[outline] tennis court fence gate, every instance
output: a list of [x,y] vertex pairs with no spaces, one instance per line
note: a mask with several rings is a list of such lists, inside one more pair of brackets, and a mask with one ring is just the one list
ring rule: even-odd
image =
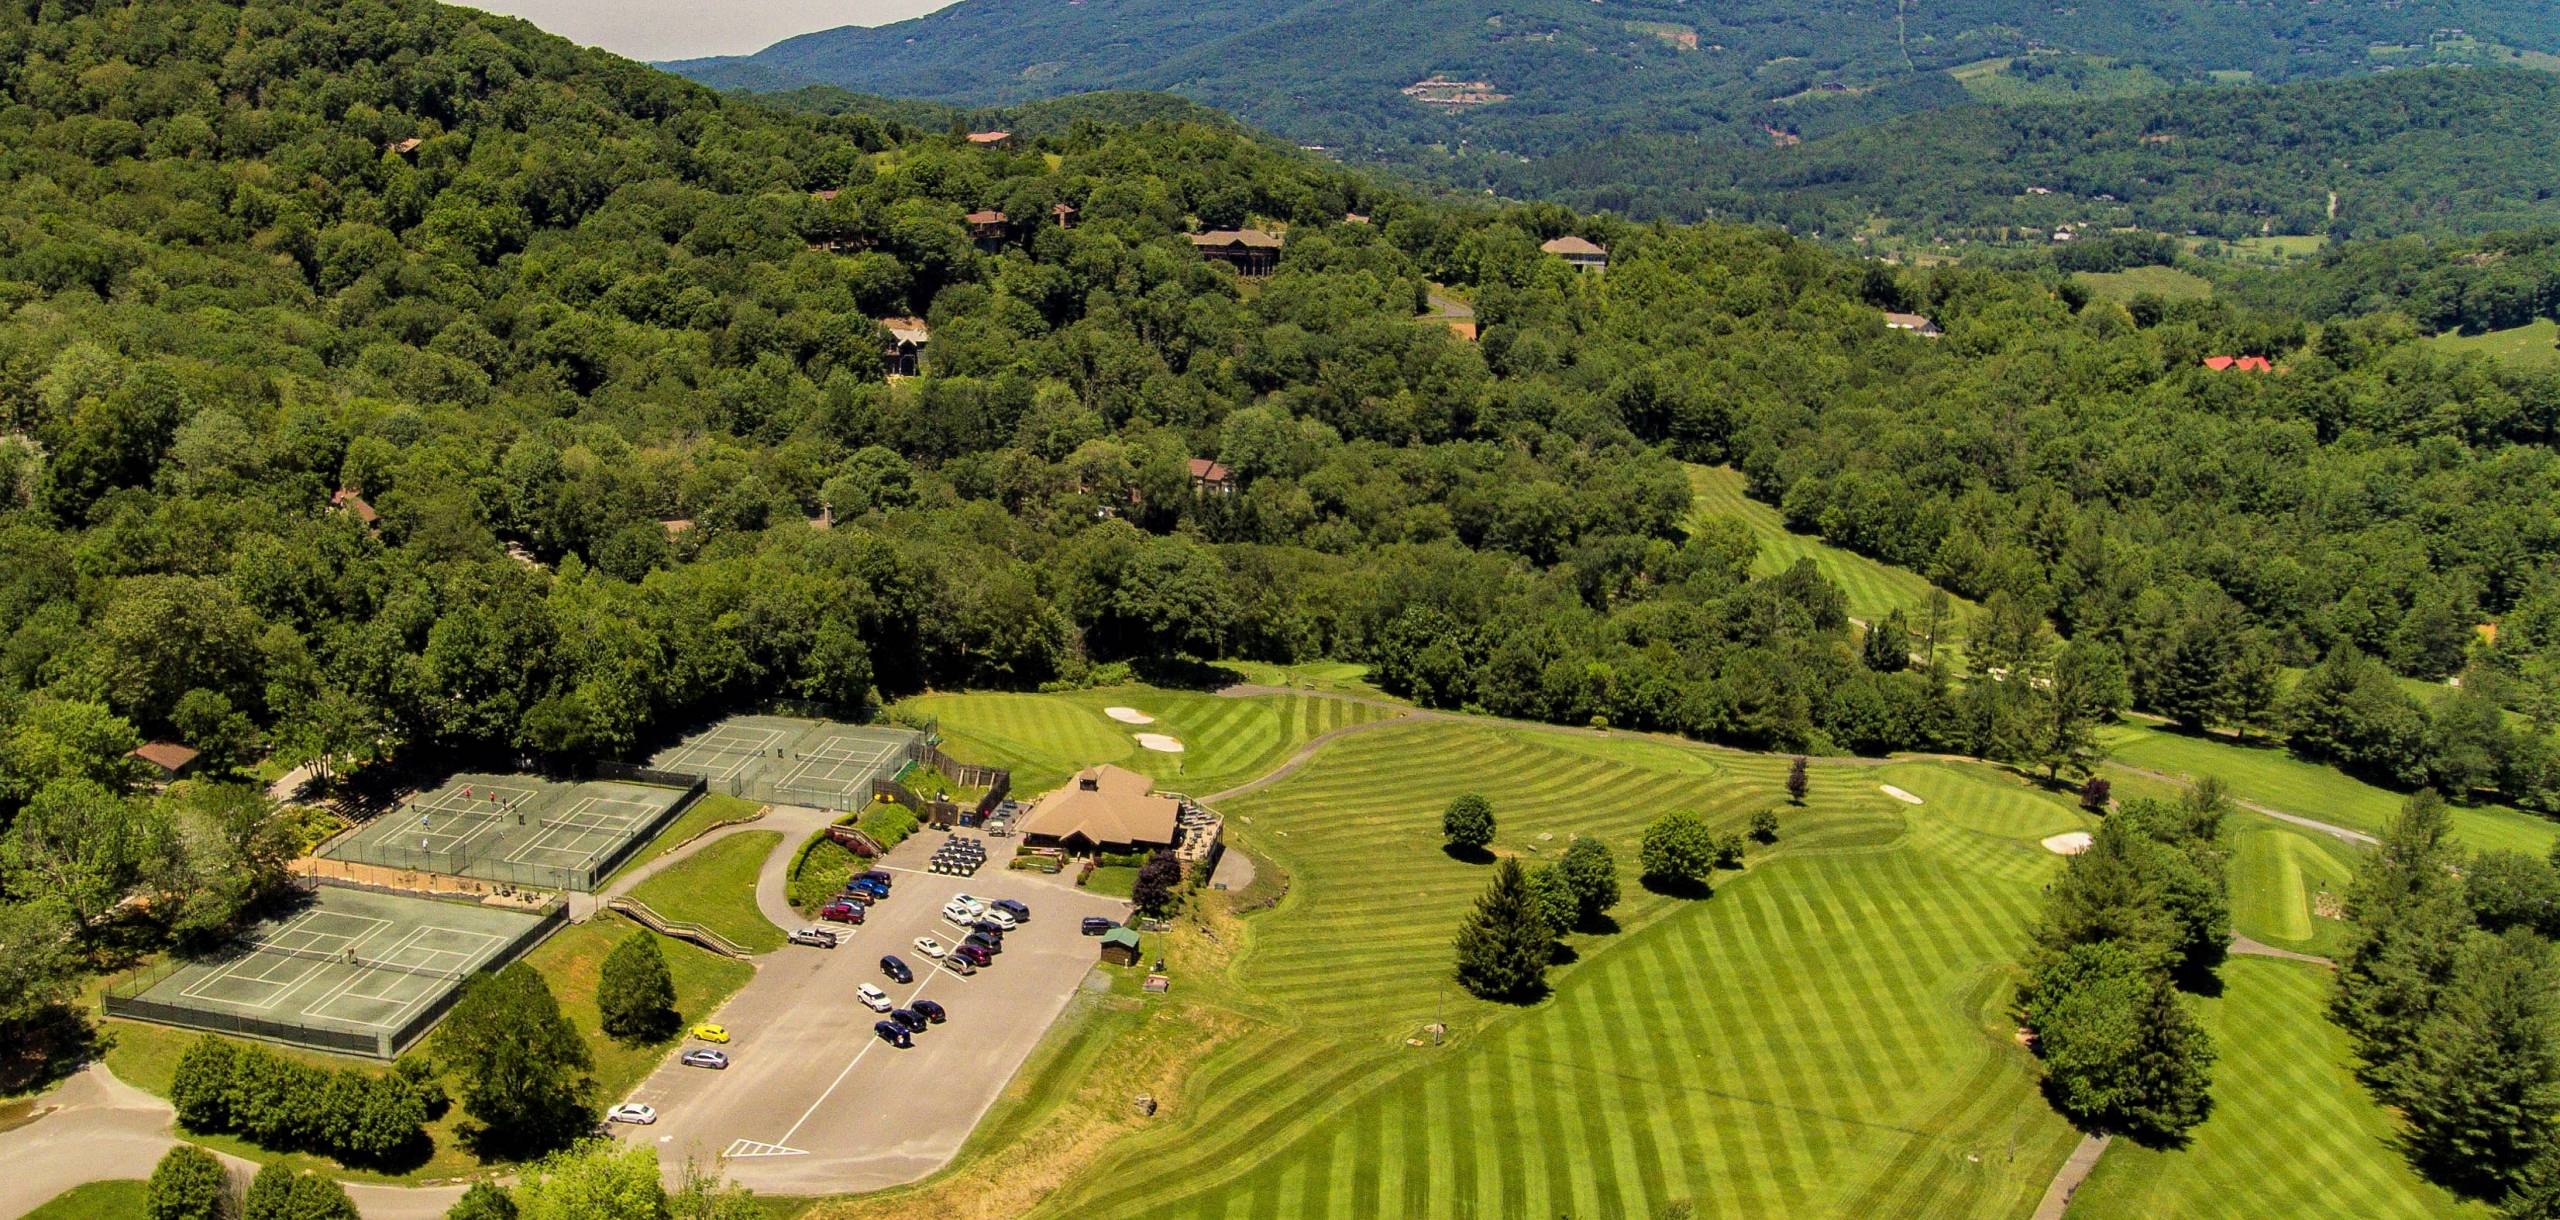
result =
[[[397,1028],[368,1034],[314,1027],[144,999],[142,995],[189,962],[174,958],[110,987],[102,997],[103,1011],[109,1016],[237,1036],[315,1050],[386,1060],[394,1059],[412,1045],[451,1009],[471,975],[454,975],[455,984]],[[555,900],[540,913],[536,921],[478,969],[490,972],[520,957],[567,923],[567,903]]]

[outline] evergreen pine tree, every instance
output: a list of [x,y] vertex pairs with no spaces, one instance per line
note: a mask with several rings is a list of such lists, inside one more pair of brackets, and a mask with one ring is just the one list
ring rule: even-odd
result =
[[1808,760],[1802,756],[1797,756],[1792,760],[1786,783],[1786,788],[1791,801],[1799,805],[1803,803],[1809,788]]
[[1534,997],[1543,987],[1543,975],[1552,953],[1553,935],[1516,858],[1502,860],[1492,881],[1462,925],[1455,941],[1457,980],[1477,997],[1499,1000],[1520,1000]]
[[637,928],[608,954],[600,970],[598,997],[602,1028],[612,1037],[641,1043],[666,1036],[677,1022],[674,988],[666,963],[653,933]]
[[2476,936],[2465,948],[2399,1072],[2412,1158],[2434,1179],[2470,1193],[2495,1196],[2520,1181],[2527,1166],[2553,1146],[2554,1120],[2560,1118],[2560,1036],[2550,946],[2536,935],[2519,929],[2500,937]]
[[2361,863],[2345,898],[2350,938],[2338,966],[2338,987],[2332,1006],[2334,1018],[2357,1039],[2359,1051],[2385,1095],[2397,1099],[2396,1068],[2418,1043],[2420,1028],[2453,971],[2461,935],[2472,919],[2460,879],[2453,873],[2449,818],[2441,798],[2430,791],[2413,796],[2385,828],[2379,844]]

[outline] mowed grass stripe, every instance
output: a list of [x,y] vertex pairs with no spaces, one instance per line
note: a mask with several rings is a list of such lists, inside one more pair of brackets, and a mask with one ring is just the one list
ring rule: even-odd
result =
[[2320,967],[2264,959],[2236,958],[2224,963],[2222,997],[2203,1001],[2205,1021],[2221,1054],[2214,1073],[2214,1109],[2183,1150],[2159,1152],[2118,1140],[2077,1195],[2069,1214],[2075,1220],[2194,1215],[2411,1217],[2488,1216],[2487,1208],[2466,1204],[2417,1177],[2394,1146],[2394,1120],[2354,1081],[2347,1038],[2324,1015],[2330,976]]
[[[1991,909],[2020,913],[2035,893],[2026,883],[1956,877],[1913,852],[1777,860],[1626,938],[1563,976],[1557,997],[1439,1061],[1405,1050],[1423,1065],[1266,1153],[1245,1175],[1191,1199],[1156,1198],[1163,1215],[1221,1215],[1232,1198],[1261,1198],[1324,1157],[1339,1165],[1333,1130],[1377,1125],[1456,1134],[1422,1152],[1447,1167],[1448,1187],[1404,1196],[1417,1214],[1534,1214],[1646,1215],[1676,1197],[1694,1197],[1702,1214],[1821,1214],[1819,1204],[1878,1169],[1901,1145],[1888,1137],[1944,1107],[1950,1061],[1979,1073],[1984,1035],[1950,1001],[1995,960],[1970,956],[2009,936],[1969,936],[1932,925],[1974,919],[1986,891],[2024,891]],[[1333,1173],[1333,1195],[1305,1197],[1306,1216],[1372,1215],[1346,1174]],[[1538,1191],[1513,1163],[1531,1156],[1564,1179]],[[2003,1061],[1996,1070],[2026,1076],[2024,1064]],[[1529,1067],[1556,1062],[1561,1081]]]
[[[1901,609],[1917,629],[1932,586],[1924,576],[1788,530],[1778,509],[1747,498],[1742,473],[1729,467],[1687,466],[1692,493],[1694,518],[1717,516],[1741,520],[1760,544],[1753,571],[1761,576],[1783,572],[1800,559],[1810,559],[1825,577],[1843,589],[1852,616],[1874,623],[1893,609]],[[1946,634],[1949,638],[1960,635],[1976,607],[1950,594],[1951,617]]]

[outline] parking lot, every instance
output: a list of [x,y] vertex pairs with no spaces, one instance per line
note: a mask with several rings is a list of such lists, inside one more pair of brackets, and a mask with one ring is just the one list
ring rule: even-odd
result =
[[[990,865],[971,878],[920,871],[944,836],[928,830],[902,844],[878,865],[895,874],[894,894],[859,926],[824,923],[846,937],[836,950],[791,946],[759,959],[757,976],[711,1019],[729,1028],[731,1067],[715,1071],[666,1063],[626,1099],[656,1107],[657,1125],[616,1127],[620,1138],[657,1145],[664,1166],[726,1158],[729,1177],[762,1193],[837,1193],[881,1188],[920,1179],[950,1159],[1097,962],[1097,940],[1079,934],[1081,916],[1125,918],[1126,902],[1079,891],[1069,878],[1002,869],[1013,841],[989,840]],[[954,945],[962,935],[940,913],[947,900],[963,891],[984,899],[1013,898],[1031,907],[1032,919],[1006,937],[993,965],[969,977],[941,969],[913,946],[920,935]],[[888,1045],[872,1032],[879,1015],[859,1003],[855,988],[866,982],[882,987],[901,1008],[920,996],[943,1004],[950,1018],[917,1034],[909,1050]],[[896,954],[918,972],[913,983],[896,985],[878,969],[883,954]]]

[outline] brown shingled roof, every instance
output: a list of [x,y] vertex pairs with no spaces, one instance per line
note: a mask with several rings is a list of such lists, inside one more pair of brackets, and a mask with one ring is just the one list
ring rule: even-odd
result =
[[1094,844],[1172,844],[1181,805],[1174,797],[1152,795],[1153,781],[1145,775],[1108,764],[1081,770],[1066,785],[1041,797],[1016,828],[1024,836],[1042,836],[1063,840],[1077,835]]
[[1220,229],[1192,235],[1190,239],[1196,247],[1216,247],[1232,245],[1240,245],[1250,248],[1280,249],[1283,244],[1282,238],[1257,229],[1228,230]]
[[199,751],[174,742],[155,741],[136,748],[129,752],[129,756],[141,759],[174,776],[198,759]]
[[1543,243],[1541,249],[1547,253],[1561,255],[1596,255],[1605,256],[1607,252],[1605,248],[1577,235],[1567,235]]

